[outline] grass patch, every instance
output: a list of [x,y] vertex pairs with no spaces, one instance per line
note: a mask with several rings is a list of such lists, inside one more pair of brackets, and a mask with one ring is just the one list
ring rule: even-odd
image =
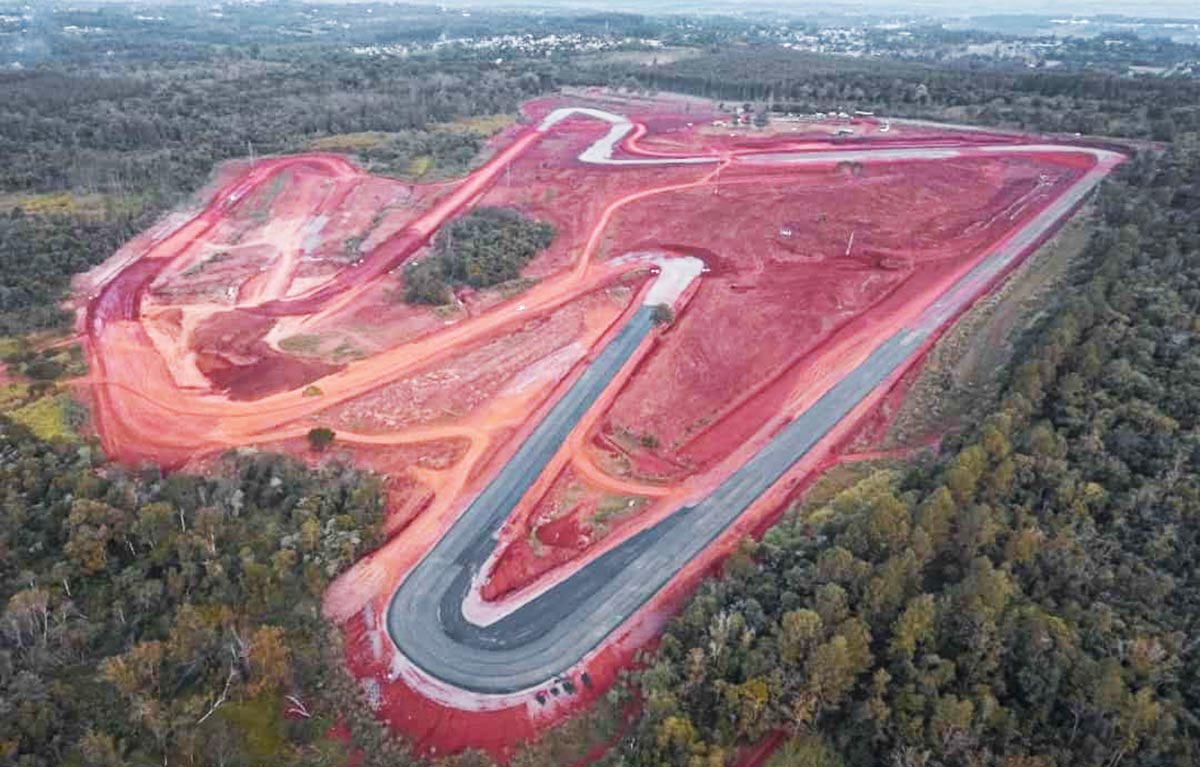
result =
[[794,765],[803,765],[807,767],[842,767],[843,762],[837,750],[821,736],[816,734],[808,734],[795,737],[785,742],[770,758],[763,767],[790,767]]
[[419,179],[429,173],[434,164],[434,159],[429,155],[419,155],[411,159],[408,164],[406,171],[406,175],[415,179]]
[[932,433],[954,432],[997,399],[1002,378],[995,373],[1011,365],[1018,340],[1056,300],[1072,262],[1082,251],[1088,239],[1088,212],[1071,218],[1058,233],[1014,271],[1012,275],[994,291],[980,300],[950,327],[930,352],[881,445],[886,448],[906,445],[915,437]]
[[358,132],[354,133],[338,134],[312,140],[309,144],[309,149],[317,151],[363,151],[379,147],[391,141],[396,134],[383,132]]
[[634,512],[646,505],[647,499],[633,496],[615,495],[603,497],[598,503],[595,512],[591,515],[590,520],[593,525],[603,526],[613,520]]
[[140,195],[76,194],[69,192],[50,193],[10,194],[0,195],[0,211],[8,211],[16,208],[28,215],[59,217],[57,216],[97,219],[105,218],[115,215],[128,214],[135,215],[143,210],[146,200]]
[[82,423],[82,408],[65,393],[40,398],[8,413],[14,421],[24,426],[40,439],[47,441],[58,440],[72,442],[78,441],[77,427]]
[[0,337],[0,360],[9,361],[28,350],[28,343],[23,337],[8,336],[6,337]]
[[441,123],[431,126],[435,130],[453,133],[475,133],[485,137],[493,136],[516,122],[515,118],[512,114],[497,114],[462,118],[451,122]]
[[534,556],[540,558],[545,555],[545,548],[543,543],[538,536],[536,529],[531,529],[528,538],[528,544]]
[[309,354],[313,354],[317,353],[322,342],[322,337],[315,335],[298,334],[279,340],[279,348],[290,353]]
[[660,446],[657,436],[649,432],[637,432],[627,427],[621,426],[614,429],[611,438],[623,450],[628,453],[634,453],[641,449],[655,450]]
[[349,341],[343,341],[333,350],[332,355],[335,359],[352,358],[362,358],[363,352],[356,347]]
[[267,188],[248,201],[249,216],[253,221],[264,222],[268,218],[271,207],[280,193],[291,180],[292,173],[286,170],[274,177]]
[[433,308],[435,315],[443,319],[451,319],[456,317],[462,313],[461,305],[454,303],[450,303],[438,306]]
[[8,384],[0,385],[0,413],[8,414],[13,410],[23,405],[29,399],[29,387],[23,384],[10,383]]
[[793,507],[803,514],[810,514],[827,506],[841,493],[853,487],[879,469],[878,465],[870,461],[862,461],[853,463],[836,465],[822,473],[820,477]]
[[81,346],[77,344],[52,347],[37,352],[25,339],[10,339],[0,350],[0,359],[7,365],[10,372],[28,377],[37,381],[53,381],[63,377],[78,377],[86,374],[87,368]]

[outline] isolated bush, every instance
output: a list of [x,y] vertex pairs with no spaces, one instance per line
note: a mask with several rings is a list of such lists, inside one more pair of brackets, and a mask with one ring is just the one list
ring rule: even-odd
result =
[[654,306],[652,313],[652,320],[655,325],[668,325],[674,322],[674,313],[672,308],[669,304],[661,303]]
[[333,441],[336,435],[334,431],[326,427],[317,427],[310,430],[307,435],[310,446],[315,452],[323,452]]

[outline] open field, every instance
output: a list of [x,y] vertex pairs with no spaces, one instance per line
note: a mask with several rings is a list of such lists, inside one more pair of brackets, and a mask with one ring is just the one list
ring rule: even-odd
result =
[[[76,282],[80,330],[87,340],[89,374],[83,391],[106,450],[122,460],[178,467],[231,447],[256,445],[306,454],[305,434],[319,425],[336,431],[333,449],[389,475],[392,538],[336,582],[325,598],[326,615],[344,628],[349,664],[383,717],[429,750],[483,747],[498,755],[601,696],[701,578],[712,572],[744,536],[764,529],[796,490],[812,481],[951,323],[1053,233],[1122,157],[1115,152],[1015,135],[860,121],[854,136],[838,138],[838,123],[757,134],[713,131],[714,106],[694,99],[623,97],[594,91],[527,103],[525,123],[507,126],[490,141],[488,161],[458,183],[422,185],[370,176],[340,156],[324,153],[265,159],[230,176],[194,218],[164,222]],[[426,253],[430,239],[446,221],[479,205],[511,208],[554,225],[557,238],[524,269],[523,291],[459,289],[448,310],[403,304],[403,264]],[[654,307],[671,305],[674,321],[658,324]]]

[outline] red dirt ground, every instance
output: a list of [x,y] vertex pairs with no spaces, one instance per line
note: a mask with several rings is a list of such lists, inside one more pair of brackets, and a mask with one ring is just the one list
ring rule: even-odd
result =
[[[711,573],[744,535],[762,532],[786,501],[832,463],[854,434],[871,434],[888,391],[879,390],[633,619],[582,664],[593,683],[571,695],[546,688],[497,699],[444,690],[402,669],[379,620],[395,586],[516,448],[540,417],[641,302],[651,270],[628,254],[665,253],[701,257],[708,269],[675,306],[677,314],[585,417],[504,528],[480,597],[498,607],[556,579],[712,488],[881,341],[919,313],[955,279],[1092,169],[1095,158],[1066,147],[1025,151],[1036,137],[947,130],[867,119],[778,124],[769,132],[712,127],[724,115],[697,99],[624,97],[595,91],[529,102],[525,121],[494,138],[488,161],[461,182],[420,186],[369,176],[340,155],[314,154],[226,166],[207,191],[203,209],[171,217],[76,282],[76,306],[92,372],[84,384],[104,448],[117,459],[179,467],[237,445],[280,449],[313,460],[303,435],[316,424],[336,429],[335,454],[387,476],[389,542],[335,582],[326,598],[326,614],[344,627],[348,664],[383,717],[431,754],[483,747],[499,758],[603,693],[704,576]],[[508,206],[555,225],[557,237],[525,270],[525,290],[460,291],[455,306],[439,310],[402,304],[402,264],[422,254],[436,228],[469,206]],[[587,165],[577,158],[611,126],[576,115],[542,134],[536,122],[562,105],[599,107],[628,116],[637,126],[615,156],[649,161],[680,155],[714,158],[697,165]],[[777,152],[802,153],[903,147],[963,148],[947,158],[789,165],[772,159]],[[848,124],[854,136],[830,136]]]

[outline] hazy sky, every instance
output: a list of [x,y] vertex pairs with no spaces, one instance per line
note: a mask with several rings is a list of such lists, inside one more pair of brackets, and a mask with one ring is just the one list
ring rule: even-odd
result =
[[[787,0],[397,0],[414,4],[506,8],[524,7],[588,9],[609,9],[650,13],[694,13],[698,11],[733,13],[740,11],[765,10],[799,15],[846,12],[903,13],[957,17],[997,14],[1028,14],[1062,16],[1105,13],[1144,17],[1163,17],[1200,19],[1200,0],[1029,0],[978,0],[968,3],[956,0]],[[312,2],[385,2],[389,0],[308,0]],[[197,4],[215,4],[221,0],[190,0]],[[163,4],[188,4],[189,0],[167,0]],[[154,5],[154,0],[133,0],[139,4]],[[130,0],[90,0],[94,2],[126,2]]]
[[1128,0],[1035,0],[976,0],[967,4],[957,0],[832,0],[828,2],[807,2],[803,0],[752,0],[748,3],[717,0],[698,0],[694,2],[666,2],[645,2],[647,7],[672,5],[682,8],[695,8],[699,5],[718,5],[732,9],[749,5],[776,10],[803,13],[818,13],[828,10],[847,11],[924,13],[957,17],[991,14],[1015,14],[1024,13],[1042,15],[1115,13],[1140,16],[1155,15],[1200,18],[1200,0],[1147,0],[1141,3]]
[[[1059,16],[1069,16],[1073,14],[1120,14],[1132,16],[1200,19],[1200,0],[1041,0],[978,0],[968,3],[956,0],[806,0],[437,0],[438,5],[478,7],[606,8],[647,13],[694,13],[698,11],[716,11],[727,13],[755,10],[765,10],[800,15],[845,12],[904,13],[958,17],[997,14],[1029,14]],[[432,0],[406,0],[416,4]]]

